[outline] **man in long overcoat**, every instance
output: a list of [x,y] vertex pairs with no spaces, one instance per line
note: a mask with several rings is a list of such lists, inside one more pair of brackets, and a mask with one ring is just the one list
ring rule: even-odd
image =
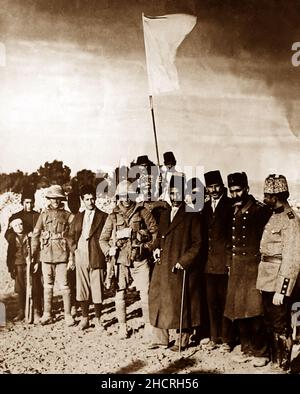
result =
[[[201,247],[201,223],[200,214],[193,212],[187,212],[184,200],[184,176],[173,176],[170,181],[170,195],[172,206],[162,212],[159,227],[159,233],[157,244],[159,250],[155,253],[161,257],[156,263],[153,272],[150,285],[149,296],[150,324],[155,327],[154,332],[155,337],[153,345],[169,346],[169,329],[179,329],[182,291],[184,269],[186,274],[183,310],[183,317],[182,326],[184,333],[181,344],[183,349],[188,346],[189,336],[192,328],[200,325],[200,290],[199,286],[200,278],[200,262],[199,255]],[[171,349],[177,352],[179,345],[179,340]]]
[[267,344],[266,335],[263,323],[263,309],[261,293],[256,288],[256,283],[260,258],[259,247],[262,234],[265,225],[272,213],[268,207],[254,199],[253,195],[249,195],[249,191],[247,175],[243,172],[241,173],[233,173],[228,176],[228,185],[232,198],[234,208],[234,212],[232,220],[232,261],[231,261],[227,295],[224,315],[233,321],[236,321],[241,344],[242,355],[234,359],[238,362],[253,361],[253,365],[258,367],[263,366],[268,362],[267,353]]

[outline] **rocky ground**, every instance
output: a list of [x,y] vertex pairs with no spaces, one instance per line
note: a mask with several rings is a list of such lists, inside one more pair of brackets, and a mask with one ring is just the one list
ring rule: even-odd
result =
[[[240,374],[251,373],[255,374],[284,373],[270,363],[264,367],[260,368],[253,367],[250,361],[243,364],[237,364],[232,359],[233,354],[239,354],[240,350],[237,346],[232,353],[222,354],[220,349],[208,350],[205,344],[190,347],[180,354],[161,349],[149,350],[143,343],[143,325],[138,294],[133,288],[127,295],[127,317],[131,335],[127,340],[119,340],[117,336],[117,324],[113,298],[108,293],[104,305],[104,319],[106,330],[105,334],[97,332],[93,325],[84,332],[78,330],[77,326],[67,328],[64,324],[61,298],[57,295],[55,299],[55,306],[56,320],[53,324],[45,326],[37,325],[28,325],[24,322],[16,323],[11,322],[17,311],[16,296],[13,282],[7,272],[5,260],[6,246],[2,231],[0,235],[0,302],[4,303],[6,308],[6,325],[0,329],[0,373],[10,374],[21,373],[114,373],[154,373],[161,374],[165,373],[230,374]],[[80,313],[76,320],[78,324],[80,317]]]
[[[232,354],[239,353],[239,347],[235,348],[233,353],[224,354],[218,349],[210,351],[203,345],[191,347],[180,354],[161,349],[149,350],[143,343],[143,325],[138,294],[133,288],[127,295],[127,318],[131,333],[130,337],[126,340],[119,340],[117,336],[117,324],[113,299],[108,293],[104,306],[104,320],[107,331],[103,334],[98,333],[93,325],[84,332],[78,330],[77,326],[67,328],[64,324],[62,308],[62,302],[59,296],[55,296],[55,306],[56,320],[53,324],[45,326],[35,325],[28,325],[24,322],[13,324],[12,319],[17,311],[16,296],[13,291],[13,282],[7,273],[3,253],[4,240],[2,238],[1,242],[0,278],[0,301],[5,304],[7,313],[7,324],[0,331],[0,373],[8,373],[140,373],[195,373],[199,374],[208,373],[218,374],[223,373],[253,373],[257,374],[266,373],[280,373],[279,369],[269,364],[262,368],[254,368],[250,362],[242,364],[237,364],[232,361]],[[75,320],[79,321],[80,316]],[[93,312],[91,308],[91,316]]]

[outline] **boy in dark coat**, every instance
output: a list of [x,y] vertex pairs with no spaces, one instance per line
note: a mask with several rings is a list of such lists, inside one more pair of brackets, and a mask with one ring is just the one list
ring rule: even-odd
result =
[[[28,188],[24,188],[22,192],[21,198],[21,202],[23,206],[23,209],[15,213],[9,218],[8,227],[5,233],[5,238],[9,243],[9,239],[14,232],[11,226],[11,222],[15,219],[21,219],[23,224],[23,229],[24,233],[31,237],[34,227],[40,214],[33,209],[35,200],[34,194],[34,190]],[[42,276],[41,267],[38,263],[36,271],[32,275],[32,290],[34,314],[34,324],[38,324],[41,316],[42,310],[42,297],[43,293]]]
[[18,315],[14,319],[14,321],[22,321],[25,316],[26,285],[26,259],[28,255],[29,239],[26,233],[24,231],[22,219],[18,218],[11,221],[10,224],[12,230],[8,236],[7,265],[11,278],[15,280],[15,291],[18,295]]

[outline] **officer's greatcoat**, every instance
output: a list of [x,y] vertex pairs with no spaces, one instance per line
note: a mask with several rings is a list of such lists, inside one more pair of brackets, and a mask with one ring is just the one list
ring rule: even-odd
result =
[[271,211],[266,206],[255,200],[253,196],[249,195],[249,199],[241,209],[234,213],[232,221],[232,261],[230,267],[230,274],[228,284],[228,288],[224,315],[232,320],[258,316],[263,314],[262,299],[260,292],[256,288],[256,284],[260,254],[259,249],[262,233],[265,225],[271,215]]

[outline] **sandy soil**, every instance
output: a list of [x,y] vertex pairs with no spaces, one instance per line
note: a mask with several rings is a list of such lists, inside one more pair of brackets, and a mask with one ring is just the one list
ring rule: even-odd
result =
[[[104,305],[104,320],[107,331],[103,334],[98,333],[93,325],[87,330],[83,332],[76,326],[68,328],[64,325],[61,296],[56,295],[54,305],[56,320],[53,324],[45,326],[26,325],[26,323],[13,323],[12,319],[17,313],[16,295],[14,291],[14,283],[7,272],[5,259],[6,253],[6,244],[2,231],[0,235],[0,302],[5,303],[7,319],[5,327],[0,328],[0,373],[131,373],[195,373],[199,374],[208,373],[216,374],[231,373],[235,374],[252,373],[256,374],[277,373],[284,373],[270,363],[264,367],[260,368],[253,367],[250,361],[239,365],[232,360],[232,354],[240,354],[240,348],[236,347],[233,352],[224,354],[218,349],[209,351],[204,344],[188,348],[180,355],[169,350],[156,349],[150,351],[143,343],[143,325],[138,293],[133,289],[127,295],[127,319],[131,334],[127,340],[119,340],[117,336],[117,323],[113,298],[108,293]],[[11,193],[1,196],[0,207],[2,230],[8,216],[20,208],[18,199]],[[80,318],[80,312],[76,320],[78,324]],[[91,316],[93,311],[91,307]]]
[[[262,368],[254,368],[250,362],[242,364],[237,364],[232,361],[232,355],[240,351],[238,346],[231,354],[222,354],[218,348],[209,352],[204,345],[193,346],[180,354],[161,349],[149,350],[143,343],[143,325],[138,294],[133,288],[127,295],[127,315],[128,323],[131,333],[130,338],[120,341],[117,336],[117,324],[113,299],[108,293],[104,306],[104,321],[107,329],[104,334],[97,332],[93,324],[84,332],[78,330],[77,326],[67,328],[64,324],[61,297],[56,295],[54,305],[56,320],[53,324],[45,326],[37,325],[28,325],[24,322],[13,324],[12,319],[17,312],[16,296],[13,291],[13,282],[7,272],[4,259],[5,251],[5,240],[0,239],[1,252],[0,269],[0,301],[5,303],[7,314],[7,325],[0,330],[0,373],[160,373],[212,373],[216,374],[225,373],[280,373],[279,369],[269,364]],[[75,319],[79,322],[80,316]],[[93,312],[91,307],[91,317]]]

